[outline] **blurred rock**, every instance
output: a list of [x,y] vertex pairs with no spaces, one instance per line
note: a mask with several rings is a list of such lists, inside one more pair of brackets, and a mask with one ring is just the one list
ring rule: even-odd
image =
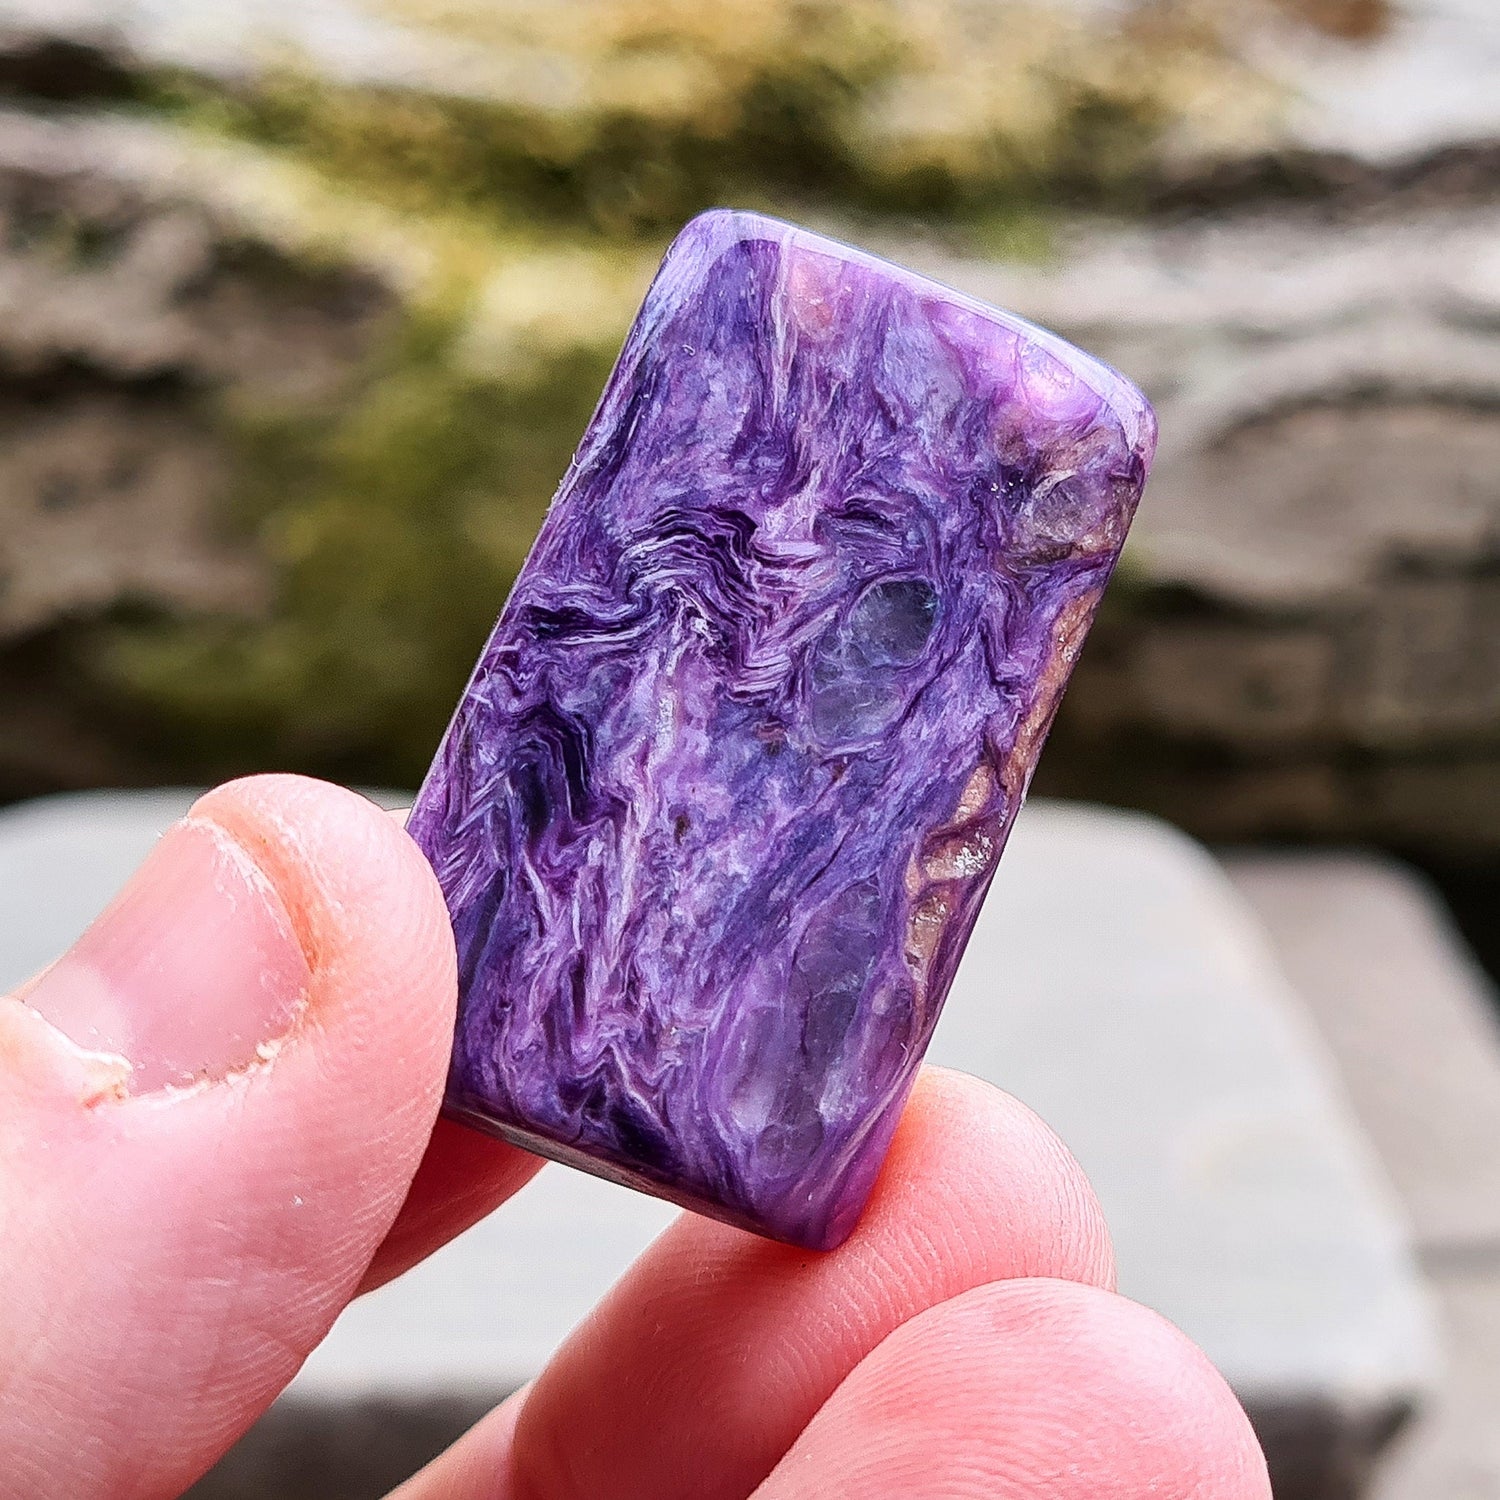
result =
[[[1215,37],[1206,55],[1235,65],[1226,77],[1198,67],[1198,86],[1185,85],[1159,155],[1153,191],[1162,202],[1205,203],[1264,193],[1371,197],[1423,183],[1449,195],[1500,181],[1500,18],[1488,0],[1181,0],[1151,12],[1142,30],[1180,45]],[[210,0],[0,0],[0,83],[39,98],[127,96],[140,72],[179,71],[237,84],[292,61],[335,83],[497,101],[531,110],[576,112],[587,106],[591,84],[586,59],[620,29],[606,2],[574,27],[599,33],[571,48],[549,46],[543,6],[480,0],[253,0],[228,7]],[[914,54],[938,42],[946,31],[983,52],[987,25],[1018,43],[1038,7],[1015,3],[996,21],[930,0],[909,0],[897,13]],[[1104,0],[1053,0],[1049,8],[1100,33],[1118,20],[1121,8]],[[939,98],[897,88],[883,113],[944,114]],[[648,44],[684,27],[680,14],[640,6]],[[1105,83],[1102,100],[1151,90],[1137,75],[1130,87]],[[670,68],[654,76],[667,104],[677,77]],[[1099,87],[1108,69],[1084,69],[1084,88]],[[878,8],[854,9],[859,22],[878,20]],[[1170,73],[1176,59],[1156,56],[1157,72]],[[944,57],[950,75],[971,59]],[[700,39],[713,29],[688,25],[686,34]],[[963,91],[949,83],[947,106]]]
[[1284,969],[1339,1062],[1347,1094],[1403,1200],[1418,1256],[1442,1319],[1446,1359],[1434,1402],[1404,1436],[1371,1491],[1376,1500],[1496,1500],[1500,1489],[1500,1244],[1500,1160],[1494,1149],[1500,1125],[1500,1039],[1494,992],[1463,949],[1434,893],[1399,864],[1345,852],[1271,854],[1241,853],[1228,861],[1229,874],[1271,936]]
[[1500,208],[1468,205],[1414,216],[1345,217],[1263,210],[1201,224],[1147,227],[1081,236],[1055,268],[1020,269],[927,256],[938,274],[1066,332],[1137,375],[1155,399],[1161,420],[1160,458],[1120,577],[1081,665],[1042,772],[1044,788],[1108,795],[1153,808],[1211,838],[1275,835],[1370,838],[1429,853],[1472,854],[1500,849],[1500,265]]
[[6,251],[0,270],[5,366],[12,376],[42,380],[59,372],[86,371],[122,387],[165,383],[192,389],[247,384],[305,401],[328,396],[367,344],[372,326],[394,295],[368,264],[320,265],[288,241],[268,206],[235,195],[222,178],[250,170],[250,155],[198,143],[181,131],[121,117],[77,115],[48,118],[7,110],[0,114],[0,231]]
[[1362,39],[1358,25],[1344,33],[1365,46],[1311,45],[1305,36],[1267,48],[1267,63],[1294,89],[1298,101],[1286,126],[1289,145],[1350,160],[1391,165],[1441,153],[1453,158],[1465,149],[1500,144],[1500,93],[1494,86],[1500,71],[1500,18],[1490,0],[1399,0],[1398,4],[1358,3],[1343,6],[1348,13],[1362,8],[1370,19]]
[[[269,604],[271,580],[265,560],[233,518],[230,501],[236,456],[225,419],[225,404],[248,397],[317,404],[333,398],[388,317],[396,291],[369,265],[321,263],[291,245],[272,214],[257,214],[225,188],[236,159],[163,126],[106,116],[48,117],[0,110],[0,681],[58,632],[122,608],[152,612],[261,611]],[[110,754],[76,679],[54,670],[32,683],[21,713],[27,732],[0,732],[0,784],[82,774],[107,780],[139,774],[123,745]]]
[[[1487,84],[1500,51],[1500,12],[1486,0],[1247,0],[1237,8],[1176,6],[1177,30],[1122,27],[1119,8],[1083,0],[1062,23],[1018,3],[970,24],[936,0],[903,9],[927,51],[875,26],[881,6],[792,10],[737,2],[716,19],[595,0],[592,28],[562,25],[548,6],[381,1],[0,0],[0,228],[0,693],[25,699],[0,720],[0,797],[96,780],[215,776],[261,762],[392,782],[414,778],[526,545],[662,238],[700,201],[748,197],[845,232],[1064,331],[1143,381],[1162,413],[1162,457],[1136,535],[1042,765],[1042,788],[1147,806],[1210,838],[1281,835],[1376,839],[1431,858],[1494,857],[1500,835],[1500,96]],[[315,181],[338,231],[311,247],[260,180],[284,168]],[[1077,194],[1153,210],[1130,226],[1078,216],[1052,234],[1048,203]],[[1004,30],[1007,67],[1062,80],[1025,105],[981,67]],[[393,233],[424,240],[427,271],[403,273],[386,252]],[[979,254],[987,238],[1027,249],[1028,267]],[[244,443],[247,411],[279,422]],[[1279,20],[1231,31],[1214,16]]]
[[0,7],[0,53],[13,59],[38,59],[35,73],[21,80],[25,93],[63,97],[125,91],[104,81],[166,67],[229,81],[243,79],[293,55],[340,82],[433,84],[442,78],[450,88],[477,74],[483,61],[476,50],[428,31],[419,31],[382,19],[377,6],[352,0],[242,0],[231,6],[215,0],[4,0]]

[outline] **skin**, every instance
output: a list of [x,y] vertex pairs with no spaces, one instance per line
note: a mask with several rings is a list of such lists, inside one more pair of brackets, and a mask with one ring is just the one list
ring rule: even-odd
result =
[[[296,1002],[265,1007],[266,1047],[211,1054],[191,1087],[144,1086],[108,1048],[82,1048],[79,949],[0,1011],[0,1497],[142,1500],[179,1495],[266,1409],[350,1298],[399,1274],[523,1188],[539,1161],[437,1118],[455,1008],[454,954],[446,913],[430,869],[397,823],[351,792],[294,777],[261,777],[219,788],[194,809],[194,824],[271,903],[277,931],[249,934],[244,952],[259,953],[285,927]],[[816,1256],[685,1215],[654,1243],[534,1382],[398,1491],[399,1500],[732,1500],[845,1496],[871,1500],[1268,1500],[1264,1462],[1237,1402],[1203,1356],[1165,1321],[1116,1294],[1109,1238],[1091,1189],[1062,1144],[1020,1104],[976,1079],[930,1068],[921,1075],[866,1215],[840,1250]],[[180,849],[210,847],[194,835],[149,861],[131,909],[130,995],[162,1036],[193,1001],[192,862]],[[228,922],[266,921],[252,900],[236,898]],[[95,948],[119,947],[118,926],[99,924]],[[237,951],[232,927],[215,937],[228,965]]]

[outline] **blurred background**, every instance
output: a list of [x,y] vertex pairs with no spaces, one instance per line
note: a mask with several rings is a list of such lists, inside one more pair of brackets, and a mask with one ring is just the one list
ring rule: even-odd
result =
[[[1050,325],[1111,360],[1145,387],[1161,414],[1160,466],[1041,767],[1037,791],[1154,813],[1209,844],[1378,849],[1422,870],[1480,961],[1500,970],[1500,13],[1494,0],[222,0],[0,0],[0,802],[87,788],[202,784],[251,769],[295,769],[371,786],[415,786],[524,554],[663,247],[688,215],[713,203],[765,209],[859,242]],[[1492,1496],[1470,1470],[1443,1496]]]
[[1492,0],[569,0],[3,0],[0,20],[0,799],[81,786],[208,780],[273,765],[396,787],[416,782],[581,430],[658,253],[687,215],[716,202],[764,208],[855,238],[1053,325],[1117,363],[1148,389],[1162,413],[1162,459],[1131,550],[1045,759],[1039,787],[1152,809],[1205,838],[1372,841],[1432,869],[1490,959],[1500,871],[1500,422],[1500,49]]

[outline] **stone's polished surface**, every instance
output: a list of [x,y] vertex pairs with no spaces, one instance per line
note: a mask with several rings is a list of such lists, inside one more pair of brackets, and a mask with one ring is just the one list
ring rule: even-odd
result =
[[760,1232],[815,1248],[839,1243],[862,1208],[1143,484],[1155,437],[1150,409],[1124,379],[1050,335],[899,268],[770,219],[717,211],[691,222],[669,252],[419,797],[409,825],[441,879],[457,932],[462,997],[447,1103],[456,1115],[536,1150]]

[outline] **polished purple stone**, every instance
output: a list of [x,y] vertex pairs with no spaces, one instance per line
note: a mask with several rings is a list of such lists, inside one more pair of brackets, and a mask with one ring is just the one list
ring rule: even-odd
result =
[[1127,381],[1050,334],[902,269],[800,229],[747,213],[709,212],[690,223],[669,251],[421,792],[409,826],[439,874],[456,931],[462,996],[447,1101],[450,1113],[529,1148],[770,1236],[821,1249],[846,1236],[866,1199],[1144,481],[1155,435],[1149,407]]

